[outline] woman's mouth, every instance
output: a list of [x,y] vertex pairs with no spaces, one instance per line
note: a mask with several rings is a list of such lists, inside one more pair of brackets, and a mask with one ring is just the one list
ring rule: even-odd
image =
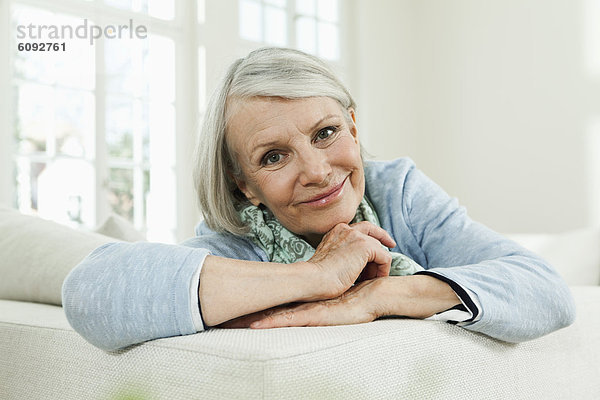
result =
[[311,206],[317,206],[317,207],[326,205],[337,199],[341,196],[344,187],[348,177],[346,177],[342,182],[335,186],[322,193],[317,195],[310,199],[301,203],[301,204],[305,204]]

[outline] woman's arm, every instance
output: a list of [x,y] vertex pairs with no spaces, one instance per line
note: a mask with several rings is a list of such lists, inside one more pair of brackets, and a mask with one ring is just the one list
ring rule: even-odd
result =
[[[188,242],[189,245],[206,246],[221,256],[212,256],[210,249],[154,243],[113,243],[102,246],[95,250],[70,273],[63,284],[63,308],[72,327],[92,344],[106,350],[113,350],[152,339],[194,333],[204,328],[193,321],[200,301],[206,325],[214,325],[235,317],[292,301],[318,300],[337,296],[349,288],[367,264],[375,276],[386,276],[389,272],[391,257],[381,245],[394,246],[394,241],[382,229],[365,223],[359,229],[341,226],[333,231],[317,250],[314,257],[316,262],[287,265],[255,261],[257,257],[232,237],[224,247],[222,235],[218,245],[209,245],[210,239],[198,238],[199,243]],[[200,289],[194,279],[202,265]],[[240,260],[222,256],[251,258],[255,260]]]
[[204,264],[200,278],[199,297],[204,321],[209,327],[232,319],[283,304],[299,301],[303,302],[334,298],[345,292],[354,282],[367,265],[367,274],[373,276],[388,276],[391,258],[388,252],[382,245],[394,246],[396,242],[382,229],[367,222],[350,226],[340,223],[325,236],[309,262],[300,262],[289,265],[274,263],[255,262],[208,256]]
[[[475,319],[459,323],[463,327],[509,342],[519,342],[536,338],[571,324],[575,316],[574,302],[566,284],[548,263],[536,255],[469,218],[464,208],[415,168],[413,163],[406,159],[387,163],[376,164],[367,171],[367,190],[384,228],[393,234],[399,246],[395,249],[410,256],[427,270],[410,277],[390,277],[355,286],[347,293],[334,300],[283,307],[253,316],[247,320],[232,321],[231,326],[248,325],[258,320],[252,327],[267,327],[297,325],[323,325],[366,322],[383,315],[400,315],[421,318],[443,311],[460,296],[463,303],[470,307]],[[453,298],[449,282],[457,290]]]
[[373,195],[372,201],[378,213],[384,229],[394,233],[394,237],[399,244],[398,250],[410,256],[428,271],[424,273],[432,274],[461,288],[474,298],[480,307],[477,319],[459,324],[467,329],[477,331],[505,341],[519,342],[536,338],[571,324],[575,315],[574,303],[567,284],[545,260],[479,223],[472,221],[468,216],[465,209],[414,166],[410,160],[404,159],[373,169],[368,173],[367,183],[378,183],[368,188]]
[[411,275],[413,276],[381,277],[361,282],[336,298],[327,300],[282,306],[238,318],[221,325],[227,328],[241,328],[248,327],[259,329],[294,326],[315,326],[356,324],[370,322],[380,317],[393,315],[415,318],[427,318],[437,313],[450,309],[461,302],[449,285],[435,278],[424,275]]

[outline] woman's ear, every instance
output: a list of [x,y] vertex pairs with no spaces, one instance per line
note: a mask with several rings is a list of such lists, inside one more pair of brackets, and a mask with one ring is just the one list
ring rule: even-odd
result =
[[358,144],[357,130],[356,123],[356,118],[354,109],[350,107],[347,111],[352,119],[352,124],[349,125],[349,128],[352,135],[355,139]]
[[234,176],[230,174],[230,176],[235,182],[238,188],[246,197],[253,205],[258,207],[261,203],[259,200],[249,188],[245,181],[242,179]]

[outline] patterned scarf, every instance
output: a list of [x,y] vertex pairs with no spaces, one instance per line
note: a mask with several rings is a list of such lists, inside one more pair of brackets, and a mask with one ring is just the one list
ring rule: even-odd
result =
[[[286,263],[291,263],[299,261],[307,261],[315,254],[315,249],[307,242],[288,230],[278,221],[270,210],[265,207],[258,207],[250,204],[245,206],[238,212],[243,223],[250,228],[250,232],[246,234],[253,242],[265,251],[271,262]],[[390,252],[392,257],[390,276],[410,275],[424,268],[408,257],[400,253]],[[351,223],[366,221],[380,227],[378,217],[367,199],[364,196]]]

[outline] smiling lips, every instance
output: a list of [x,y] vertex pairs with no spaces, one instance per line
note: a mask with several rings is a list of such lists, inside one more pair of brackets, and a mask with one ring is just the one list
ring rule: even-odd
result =
[[326,192],[318,195],[306,201],[300,203],[305,204],[311,206],[322,206],[328,204],[338,198],[339,198],[343,190],[343,188],[348,178],[347,176],[342,182]]

